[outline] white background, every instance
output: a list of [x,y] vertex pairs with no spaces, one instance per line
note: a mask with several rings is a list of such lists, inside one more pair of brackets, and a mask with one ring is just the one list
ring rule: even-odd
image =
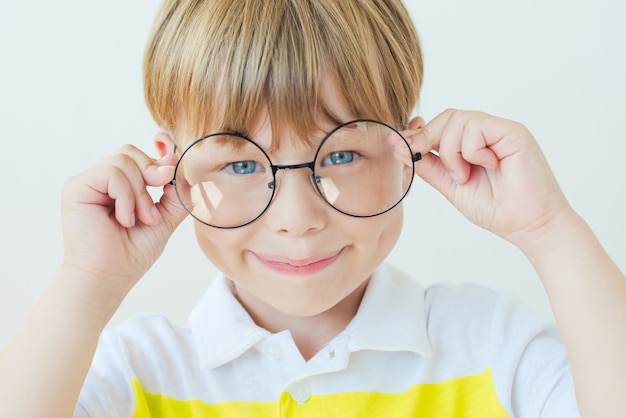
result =
[[[0,245],[0,346],[4,345],[24,319],[63,258],[58,195],[63,181],[128,142],[152,151],[152,136],[157,130],[144,106],[141,71],[143,48],[158,2],[145,0],[93,2],[74,0],[50,1],[36,0],[28,2],[4,1],[0,18],[0,132],[3,146],[0,155]],[[521,121],[536,135],[572,205],[584,216],[623,271],[626,267],[626,166],[626,46],[625,4],[617,1],[483,0],[468,2],[445,0],[408,0],[408,4],[422,39],[427,63],[420,113],[428,120],[449,106],[480,110]],[[538,278],[522,255],[510,245],[468,223],[442,197],[422,186],[414,189],[406,202],[406,228],[390,259],[401,268],[414,271],[424,282],[471,281],[514,292],[542,319],[553,320],[550,308]],[[175,234],[161,259],[128,297],[111,323],[141,312],[163,312],[179,323],[185,322],[189,310],[204,291],[215,272],[197,248],[187,219]]]

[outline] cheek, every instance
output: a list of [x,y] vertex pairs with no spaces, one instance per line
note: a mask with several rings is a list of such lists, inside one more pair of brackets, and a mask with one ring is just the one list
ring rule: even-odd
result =
[[228,267],[233,265],[233,261],[237,262],[242,253],[242,249],[246,240],[246,237],[241,229],[219,229],[210,227],[196,222],[194,228],[197,242],[202,251],[211,263],[222,272],[226,272],[230,270]]
[[[358,256],[364,268],[372,268],[385,259],[396,243],[400,235],[403,223],[403,206],[401,202],[397,207],[382,215],[370,218],[354,218],[339,214],[333,228],[339,228],[344,231],[339,234],[350,236],[350,242],[357,251]],[[209,261],[218,269],[228,275],[237,277],[236,270],[240,272],[240,268],[246,265],[244,258],[249,244],[258,233],[255,229],[253,224],[240,228],[232,229],[222,229],[212,228],[196,222],[194,228],[197,241],[201,249]]]
[[385,224],[381,233],[380,240],[381,240],[380,245],[384,251],[388,254],[398,241],[403,225],[403,205],[401,203],[389,212],[381,216],[389,215],[388,219],[385,220]]
[[384,225],[380,228],[384,230],[383,235],[389,235],[393,239],[397,239],[399,235],[403,225],[404,211],[403,204],[401,201],[398,205],[388,212],[379,216],[380,220]]
[[363,250],[363,254],[370,254],[372,261],[379,262],[383,260],[392,249],[398,240],[402,229],[403,221],[403,207],[401,203],[390,211],[384,214],[370,218],[351,218],[355,221],[349,226],[355,238],[355,245]]

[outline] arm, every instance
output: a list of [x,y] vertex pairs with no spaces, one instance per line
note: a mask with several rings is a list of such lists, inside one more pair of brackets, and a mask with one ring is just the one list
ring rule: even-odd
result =
[[626,279],[604,250],[587,224],[574,213],[557,220],[536,240],[525,243],[520,247],[536,269],[548,294],[555,317],[566,346],[574,377],[579,408],[582,416],[600,416],[605,417],[622,416],[626,407],[624,396],[626,392]]
[[163,186],[171,179],[176,157],[170,154],[159,160],[153,160],[134,147],[128,146],[115,155],[103,160],[85,172],[70,179],[65,185],[62,197],[62,206],[64,245],[64,259],[62,265],[45,290],[32,313],[0,354],[0,403],[3,413],[12,417],[70,417],[92,360],[101,331],[126,295],[160,255],[170,235],[187,213],[178,205],[172,186],[165,186],[161,201],[155,204],[147,193],[146,185]]
[[438,190],[471,221],[511,242],[523,251],[538,273],[546,290],[570,359],[576,390],[577,403],[583,417],[608,417],[622,415],[626,407],[626,332],[626,279],[606,253],[589,227],[570,206],[557,183],[538,145],[530,133],[520,124],[481,113],[448,110],[436,117],[421,130],[408,133],[414,151],[425,151],[423,161],[416,165],[416,173]]

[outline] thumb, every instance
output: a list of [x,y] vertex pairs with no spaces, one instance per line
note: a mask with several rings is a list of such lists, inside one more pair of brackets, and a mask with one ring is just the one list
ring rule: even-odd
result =
[[156,204],[157,209],[161,215],[164,226],[167,230],[167,236],[171,235],[189,213],[180,202],[176,193],[174,186],[172,184],[168,184],[163,187],[163,194],[160,199]]
[[444,165],[438,155],[432,152],[426,152],[422,154],[422,158],[419,162],[415,164],[415,170],[416,174],[431,186],[448,198],[452,187],[460,182]]
[[444,165],[436,151],[432,151],[430,142],[428,129],[425,127],[413,130],[406,130],[401,132],[406,139],[410,147],[413,154],[419,152],[421,155],[421,159],[415,162],[414,167],[415,173],[423,180],[440,192],[446,195],[452,185],[458,182],[450,172]]

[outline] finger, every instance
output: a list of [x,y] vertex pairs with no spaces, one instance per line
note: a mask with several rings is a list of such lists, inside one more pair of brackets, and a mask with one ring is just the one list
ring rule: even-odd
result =
[[471,167],[463,157],[462,151],[464,131],[464,127],[463,120],[459,117],[459,113],[455,111],[450,114],[446,124],[441,127],[438,140],[439,144],[436,150],[443,164],[450,173],[451,177],[455,183],[461,184],[466,182],[469,176]]
[[119,153],[111,156],[100,161],[96,166],[109,166],[116,167],[125,175],[128,182],[134,195],[134,202],[135,218],[147,225],[155,225],[161,221],[161,214],[155,206],[154,202],[147,190],[147,185],[162,185],[169,181],[173,175],[174,167],[170,164],[176,160],[176,156],[169,155],[160,160],[154,160],[132,145],[128,145],[121,148]]
[[112,211],[116,220],[123,226],[128,228],[134,226],[136,221],[135,213],[136,201],[135,194],[129,181],[125,173],[119,167],[111,166],[106,167],[94,167],[79,175],[75,176],[68,180],[68,185],[69,193],[74,196],[73,201],[78,204],[83,205],[93,205],[102,207],[108,212]]
[[136,147],[131,145],[124,145],[119,151],[119,153],[129,156],[140,170],[144,183],[149,186],[158,187],[163,186],[172,180],[175,166],[178,158],[175,154],[171,153],[166,155],[159,160],[152,158]]
[[[149,225],[154,225],[162,221],[164,214],[170,217],[167,222],[175,228],[186,215],[186,211],[168,210],[164,213],[159,206],[160,205],[154,203],[152,198],[146,189],[146,186],[162,186],[167,187],[174,177],[175,167],[178,161],[178,157],[175,153],[170,153],[157,160],[149,157],[137,148],[131,146],[126,150],[127,154],[134,160],[141,171],[144,184],[139,186],[138,205],[138,215],[140,220]],[[173,202],[178,203],[177,197]],[[174,232],[172,228],[170,232]]]
[[[429,144],[432,150],[436,151],[445,167],[449,170],[454,181],[463,185],[469,178],[472,165],[481,166],[488,169],[496,169],[499,164],[499,157],[496,150],[504,134],[501,128],[494,130],[493,117],[480,112],[461,111],[449,109],[439,115],[426,125],[423,130],[414,135],[416,143]],[[500,127],[505,125],[503,120],[496,125]]]
[[410,135],[412,131],[402,131],[399,135],[395,132],[390,133],[386,138],[389,143],[393,148],[394,152],[394,157],[403,164],[408,167],[413,167],[412,151],[409,145],[407,150],[408,139],[407,141],[405,135]]
[[189,214],[189,213],[180,202],[176,193],[174,185],[168,184],[163,187],[163,193],[160,199],[156,204],[156,208],[159,212],[163,220],[163,224],[166,228],[166,233],[168,237]]
[[415,152],[421,152],[424,154],[430,151],[439,149],[441,138],[445,128],[451,117],[456,111],[452,109],[448,109],[435,117],[422,128],[417,130],[407,131],[402,131],[408,133],[408,139],[412,149]]
[[162,176],[161,179],[166,179],[167,183],[163,187],[163,193],[158,202],[156,203],[155,208],[164,222],[163,223],[167,229],[166,233],[170,236],[178,226],[189,214],[189,213],[180,202],[174,186],[170,183],[174,177],[176,165],[179,158],[178,154],[170,153],[164,156],[159,160],[154,161],[158,166],[156,170],[158,175]]
[[481,166],[490,169],[496,169],[499,163],[498,157],[490,146],[495,142],[493,137],[488,143],[488,138],[482,128],[480,120],[476,119],[469,119],[465,122],[461,147],[461,151],[463,159],[471,164]]
[[112,171],[119,175],[124,177],[133,194],[134,212],[135,219],[137,219],[141,222],[148,225],[153,225],[159,222],[161,218],[159,212],[155,209],[153,200],[149,193],[141,171],[133,158],[126,154],[120,153],[104,159],[97,163],[96,167],[111,167]]
[[113,174],[109,176],[109,180],[107,186],[108,190],[107,191],[108,194],[114,202],[115,212],[115,217],[120,224],[128,228],[133,227],[136,223],[137,217],[136,213],[137,205],[137,199],[131,183],[128,178],[118,168],[113,168]]
[[430,185],[441,193],[450,200],[451,198],[452,189],[456,184],[449,171],[445,166],[438,155],[431,152],[422,154],[422,158],[419,162],[415,164],[415,171],[417,175]]
[[[435,117],[422,128],[415,131],[408,131],[409,135],[407,139],[413,152],[421,152],[424,156],[433,151],[439,156],[438,163],[442,163],[450,173],[452,179],[456,182],[461,183],[465,181],[469,175],[470,167],[468,163],[463,159],[461,147],[463,129],[463,125],[459,120],[459,111],[452,109],[448,109]],[[416,172],[418,166],[421,164],[416,164]]]

